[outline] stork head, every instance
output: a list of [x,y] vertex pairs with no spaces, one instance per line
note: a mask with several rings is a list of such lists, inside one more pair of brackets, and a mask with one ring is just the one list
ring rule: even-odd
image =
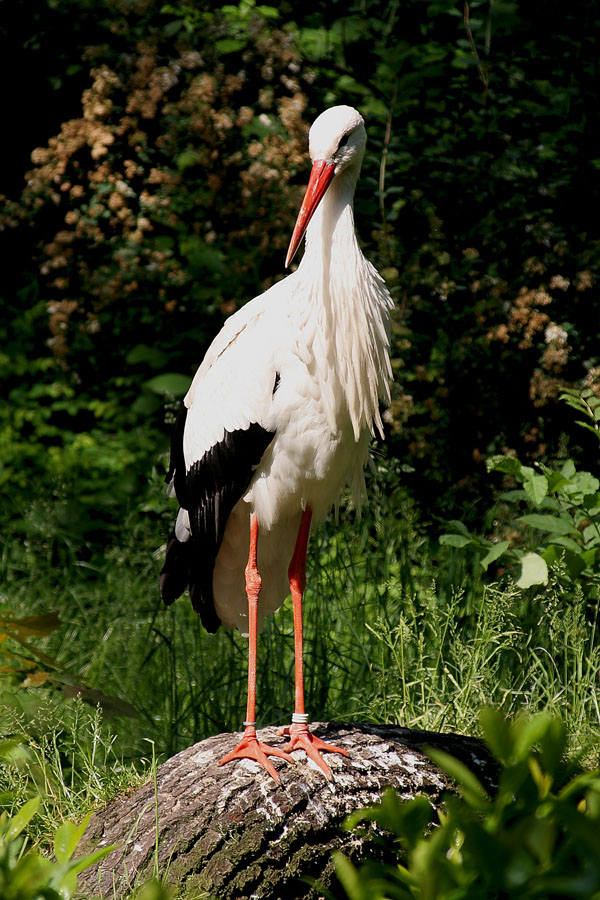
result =
[[341,105],[325,110],[314,122],[309,133],[309,150],[312,161],[312,168],[309,181],[292,236],[285,263],[286,267],[290,264],[299,246],[311,218],[333,179],[343,171],[352,167],[358,175],[366,144],[366,133],[363,119],[355,108]]

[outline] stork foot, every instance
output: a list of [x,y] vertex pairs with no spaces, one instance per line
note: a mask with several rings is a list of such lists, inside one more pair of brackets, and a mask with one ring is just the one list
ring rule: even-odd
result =
[[321,755],[322,752],[333,752],[349,757],[348,751],[343,748],[324,741],[310,732],[306,724],[295,723],[280,730],[279,734],[288,735],[291,740],[282,748],[287,754],[299,749],[304,750],[309,757],[323,772],[329,781],[333,778],[331,770]]
[[221,766],[235,759],[246,758],[256,760],[279,785],[280,783],[279,775],[269,760],[267,756],[275,756],[292,763],[294,762],[293,758],[283,750],[258,741],[255,726],[246,726],[242,739],[236,748],[221,759],[217,765]]

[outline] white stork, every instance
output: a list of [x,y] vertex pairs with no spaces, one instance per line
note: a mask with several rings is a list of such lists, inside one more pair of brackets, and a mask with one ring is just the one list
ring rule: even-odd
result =
[[[249,635],[248,692],[245,730],[240,744],[219,763],[245,757],[257,760],[276,781],[280,779],[268,756],[294,761],[288,753],[302,747],[329,779],[332,773],[319,751],[347,753],[311,734],[304,706],[302,655],[302,600],[311,519],[322,519],[348,484],[358,505],[365,492],[364,471],[371,434],[383,432],[378,400],[389,403],[389,318],[392,301],[381,277],[361,252],[354,231],[353,198],[367,137],[361,115],[350,106],[336,106],[320,114],[308,134],[313,169],[287,254],[288,267],[306,231],[306,250],[297,270],[233,314],[211,344],[185,398],[172,438],[170,471],[167,477],[181,506],[169,541],[160,580],[163,600],[170,605],[188,586],[191,600],[205,627],[213,633],[222,624]],[[255,728],[256,641],[264,616],[276,610],[292,590],[295,640],[295,707],[287,745],[281,749],[258,742]]]

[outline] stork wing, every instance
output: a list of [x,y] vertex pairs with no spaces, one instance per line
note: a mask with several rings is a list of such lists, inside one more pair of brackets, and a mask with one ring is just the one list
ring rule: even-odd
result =
[[170,604],[189,585],[192,603],[208,631],[215,631],[220,623],[215,611],[212,587],[214,565],[231,511],[247,490],[256,468],[276,432],[272,410],[272,398],[277,385],[276,356],[279,335],[276,323],[281,317],[264,316],[264,296],[247,305],[228,321],[211,346],[192,383],[177,421],[172,441],[170,470],[168,476],[181,507],[175,526],[168,543],[165,564],[161,573],[161,589],[164,601]]

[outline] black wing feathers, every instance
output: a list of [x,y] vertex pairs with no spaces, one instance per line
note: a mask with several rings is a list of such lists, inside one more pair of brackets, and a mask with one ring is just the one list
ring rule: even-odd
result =
[[184,461],[183,440],[187,415],[187,407],[182,403],[176,419],[171,439],[170,452],[170,461],[169,470],[165,479],[166,483],[174,482],[175,494],[181,506],[187,509],[189,500],[187,493],[185,459]]
[[[181,595],[188,585],[192,555],[192,541],[183,542],[178,540],[173,529],[168,539],[164,565],[160,573],[159,582],[163,600],[166,605],[170,605]],[[176,419],[171,439],[169,469],[165,479],[166,483],[173,483],[176,496],[181,506],[187,508],[188,504],[183,447],[183,437],[188,408],[182,403]]]
[[173,529],[170,535],[167,544],[164,564],[159,577],[160,588],[163,601],[166,605],[171,605],[185,590],[188,586],[190,578],[190,573],[193,550],[193,541],[182,542],[178,540]]
[[195,545],[190,578],[190,595],[194,609],[200,613],[203,623],[208,630],[216,630],[219,624],[214,608],[212,582],[215,560],[221,544],[229,516],[233,508],[248,488],[255,469],[273,437],[273,433],[252,422],[247,430],[225,431],[223,440],[208,450],[199,461],[195,463],[187,473],[188,492],[191,499],[190,520],[193,540]]
[[255,470],[275,434],[252,422],[246,430],[224,431],[223,439],[208,450],[186,473],[183,452],[183,434],[185,426],[185,411],[178,416],[172,441],[169,480],[174,477],[175,492],[180,505],[189,511],[191,539],[184,543],[178,541],[173,531],[168,542],[165,564],[161,573],[161,588],[164,601],[169,604],[189,585],[192,603],[207,630],[213,632],[219,627],[220,621],[215,611],[212,584],[215,560],[222,542],[228,518],[233,508],[247,490]]

